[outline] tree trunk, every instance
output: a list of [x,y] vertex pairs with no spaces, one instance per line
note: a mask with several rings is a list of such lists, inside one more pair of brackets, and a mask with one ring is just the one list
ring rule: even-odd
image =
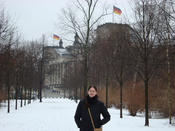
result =
[[17,69],[16,76],[16,85],[15,92],[16,96],[15,101],[15,108],[17,111],[18,102],[17,104],[18,100],[18,92],[19,88],[18,90],[19,86],[18,88],[19,84],[18,81],[19,83],[19,76],[18,71]]
[[17,104],[18,96],[18,82],[17,82],[15,91],[16,95],[14,96],[16,96],[15,101],[15,108],[17,111],[17,107],[18,103]]
[[6,78],[7,76],[6,83],[8,96],[8,111],[6,112],[10,113],[10,80],[9,76],[10,78],[9,70],[8,69],[7,74]]
[[24,89],[24,93],[25,91],[24,98],[24,104],[26,107],[26,101],[27,91],[25,87]]
[[84,89],[84,98],[87,94],[87,89],[88,79],[87,75],[88,77],[88,73],[87,68],[88,70],[87,63],[87,54],[85,55],[84,64],[84,83],[83,81]]
[[122,94],[123,82],[120,82],[120,118],[123,118],[122,108],[123,106],[122,98]]
[[77,102],[78,97],[77,99],[78,96],[78,90],[76,86],[75,91],[75,100],[76,104]]
[[106,106],[108,109],[108,73],[105,74],[107,74],[106,77]]
[[149,111],[148,108],[149,110],[148,103],[148,80],[146,80],[144,81],[145,85],[145,126],[149,126]]
[[36,98],[35,94],[35,90],[32,90],[33,98],[33,103],[35,100],[35,96]]
[[21,97],[20,95],[21,103],[20,105],[22,108],[23,104],[23,85],[21,88]]
[[131,101],[131,106],[130,104],[131,108],[130,106],[131,110],[131,116],[136,116],[136,113],[138,112],[134,111],[133,107],[134,109],[134,103],[133,105],[134,101],[134,96],[135,98],[134,94],[136,86],[137,78],[137,72],[134,73],[133,81],[133,85],[131,91],[131,99],[130,97]]
[[167,93],[168,101],[168,105],[169,119],[169,124],[172,124],[172,114],[171,107],[172,109],[171,104],[172,106],[171,99],[171,89],[170,91],[171,86],[170,88],[171,84],[170,79],[171,79],[170,70],[170,61],[169,54],[169,50],[170,38],[171,40],[170,35],[170,30],[168,24],[169,26],[168,19],[166,16],[166,22],[168,34],[168,40],[166,46],[166,50],[167,64],[168,68],[167,66],[168,81],[168,89]]
[[28,104],[30,104],[30,90],[28,90],[27,93]]
[[168,88],[167,93],[168,101],[168,105],[169,119],[169,124],[172,124],[172,117],[171,114],[172,116],[171,110],[172,106],[171,108],[171,89],[170,85],[171,85],[170,81],[171,77],[170,72],[170,66],[169,53],[169,41],[168,41],[166,50],[167,64],[168,68],[167,66],[168,81]]
[[42,77],[43,73],[43,57],[41,61],[40,74],[40,83],[39,94],[40,102],[42,102],[42,93],[43,79],[43,75]]
[[8,47],[7,53],[7,57],[6,60],[7,58],[6,63],[7,61],[6,66],[7,66],[6,71],[6,85],[7,89],[8,101],[8,107],[7,112],[10,113],[10,62],[9,64],[10,58],[9,59],[10,55],[10,44]]
[[29,95],[29,99],[31,105],[32,93],[32,89],[31,87],[29,93],[30,91]]
[[31,87],[28,91],[28,96],[27,94],[28,98],[28,104],[32,103],[31,102]]

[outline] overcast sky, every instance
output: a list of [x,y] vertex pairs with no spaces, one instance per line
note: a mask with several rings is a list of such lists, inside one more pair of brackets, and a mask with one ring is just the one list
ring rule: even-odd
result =
[[[64,7],[66,9],[74,0],[0,0],[1,4],[3,1],[3,5],[10,16],[15,22],[17,26],[19,31],[22,35],[22,37],[26,40],[33,40],[41,38],[42,34],[45,34],[47,38],[51,40],[53,34],[56,34],[63,38],[63,42],[66,44],[71,43],[64,40],[65,35],[64,37],[59,35],[62,33],[56,25],[57,22],[58,24],[58,17],[61,13],[61,11]],[[125,18],[123,17],[127,17],[130,16],[131,9],[130,4],[131,4],[130,0],[100,0],[101,4],[102,3],[106,2],[106,5],[111,6],[111,12],[114,4],[122,10],[122,15],[120,16],[118,15],[113,18],[115,18],[115,22],[123,22]],[[104,23],[107,22],[112,22],[112,16],[111,16],[104,18]]]

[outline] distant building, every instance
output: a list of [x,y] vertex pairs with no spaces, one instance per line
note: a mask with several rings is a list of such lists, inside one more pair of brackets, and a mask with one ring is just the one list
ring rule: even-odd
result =
[[78,35],[76,34],[74,38],[75,38],[73,45],[68,46],[64,48],[63,45],[63,41],[61,40],[59,41],[59,45],[57,46],[45,46],[44,49],[44,86],[47,88],[44,88],[43,92],[43,96],[46,97],[55,97],[62,96],[62,97],[66,95],[67,96],[66,94],[68,94],[65,89],[64,83],[65,79],[69,77],[74,65],[77,60],[77,59],[81,59],[81,51],[79,47],[78,48],[79,43],[78,39]]
[[[77,33],[76,32],[74,39],[73,45],[68,46],[64,48],[63,45],[63,41],[61,40],[59,41],[59,45],[57,46],[48,46],[44,47],[44,84],[47,88],[57,92],[58,91],[63,87],[64,87],[64,82],[66,78],[70,76],[71,71],[70,70],[74,67],[76,62],[83,60],[82,54],[82,49],[83,43],[81,43],[81,42]],[[129,25],[124,24],[120,24],[108,23],[100,26],[99,25],[96,31],[96,37],[99,38],[105,39],[109,36],[112,35],[113,31],[120,31],[122,27],[122,29],[129,33]]]
[[133,31],[135,30],[133,29],[127,24],[110,23],[109,23],[105,23],[105,24],[98,26],[96,30],[96,37],[97,39],[106,40],[111,36],[115,35],[119,35],[119,36],[115,36],[119,38],[120,36],[121,35],[125,35],[126,39],[127,37],[130,43],[128,44],[133,45],[134,45],[135,41],[137,40],[136,35],[137,34]]
[[71,64],[72,60],[73,62],[73,57],[71,53],[65,48],[63,47],[63,43],[61,39],[58,46],[48,46],[44,47],[44,66],[45,70],[44,81],[44,85],[49,88],[61,88],[64,84],[64,80],[67,75],[68,71],[68,64]]
[[129,33],[129,32],[131,28],[128,24],[124,24],[110,23],[105,23],[105,24],[98,26],[96,30],[96,36],[101,38],[104,37],[102,38],[106,38],[110,36],[111,36],[114,31],[117,32],[121,33],[119,32],[122,30],[124,30]]
[[74,40],[73,45],[67,46],[66,48],[72,55],[73,57],[74,55],[75,60],[82,60],[82,47],[80,47],[84,45],[80,42],[80,40],[78,34],[76,33],[74,37]]

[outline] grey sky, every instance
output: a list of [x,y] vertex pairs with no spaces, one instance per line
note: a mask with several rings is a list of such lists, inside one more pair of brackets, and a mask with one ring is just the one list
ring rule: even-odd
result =
[[[52,34],[56,34],[60,35],[61,31],[58,27],[56,28],[55,24],[58,23],[58,16],[63,8],[67,8],[73,0],[0,0],[1,1],[3,1],[3,4],[5,8],[8,12],[9,14],[14,20],[15,21],[19,31],[22,35],[25,40],[33,40],[38,39],[43,35],[41,34],[45,34],[48,39],[52,42]],[[100,0],[102,3],[106,2],[106,4],[110,7],[111,5],[111,12],[112,10],[113,5],[115,5],[120,8],[123,12],[121,16],[115,16],[115,22],[122,22],[126,19],[123,17],[127,17],[130,16],[130,12],[131,12],[130,6],[129,6],[132,2],[128,3],[129,0]],[[103,22],[112,22],[112,16],[107,16],[109,17],[104,18]],[[64,42],[64,37],[63,40]]]

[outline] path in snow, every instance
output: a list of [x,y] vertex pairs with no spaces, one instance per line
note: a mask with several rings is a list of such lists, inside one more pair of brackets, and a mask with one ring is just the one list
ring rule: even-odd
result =
[[[76,108],[77,104],[73,101],[66,99],[43,99],[43,103],[39,103],[39,101],[36,101],[31,104],[19,109],[17,111],[13,109],[10,114],[6,113],[5,109],[1,109],[0,112],[0,131],[79,131],[79,130],[76,126],[74,120],[74,115]],[[142,117],[134,117],[128,116],[128,115],[127,111],[124,111],[123,119],[119,119],[119,110],[112,108],[113,109],[109,109],[109,111],[111,115],[111,121],[108,123],[103,127],[103,131],[157,131],[174,131],[175,127],[173,126],[168,125],[168,119],[150,119],[150,127],[145,127],[144,124],[144,118]]]

